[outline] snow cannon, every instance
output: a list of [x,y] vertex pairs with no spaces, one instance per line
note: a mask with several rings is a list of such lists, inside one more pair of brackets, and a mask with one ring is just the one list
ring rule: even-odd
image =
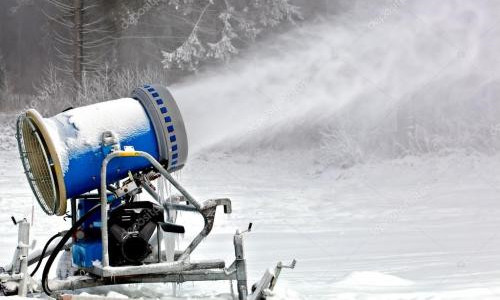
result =
[[[29,183],[43,210],[49,215],[65,215],[71,219],[71,227],[50,237],[41,250],[30,252],[29,239],[30,224],[26,219],[13,221],[19,230],[17,247],[11,264],[0,268],[0,295],[21,295],[43,292],[52,297],[72,298],[63,291],[118,284],[200,281],[229,281],[232,289],[234,281],[239,300],[263,299],[273,288],[282,269],[295,267],[295,260],[289,267],[279,262],[273,272],[269,268],[260,280],[249,290],[243,236],[252,230],[252,222],[244,231],[237,230],[233,237],[234,259],[228,266],[223,259],[191,260],[191,255],[211,232],[214,226],[217,208],[222,207],[225,214],[232,213],[231,199],[225,198],[212,198],[199,202],[179,183],[172,173],[185,165],[188,151],[186,132],[180,112],[170,92],[160,85],[146,85],[134,90],[130,98],[123,98],[66,110],[50,118],[43,118],[35,109],[28,110],[17,119],[17,136],[21,158]],[[182,250],[177,235],[186,233],[185,227],[177,222],[176,214],[181,211],[200,215],[203,220],[203,227]],[[49,278],[52,266],[58,256],[57,278]],[[46,257],[40,282],[34,276]],[[33,264],[37,264],[30,273],[27,267]],[[148,194],[148,198],[138,197],[144,192]]]
[[[17,119],[17,139],[22,162],[29,183],[34,194],[46,214],[51,215],[55,214],[60,216],[66,213],[67,200],[99,188],[101,180],[101,165],[106,156],[116,150],[130,150],[146,152],[162,164],[169,173],[182,168],[187,158],[188,148],[185,127],[178,107],[170,92],[165,87],[158,85],[146,85],[133,91],[130,98],[123,98],[66,110],[50,118],[44,118],[34,109],[28,110]],[[130,172],[135,172],[151,168],[151,163],[145,158],[125,157],[108,163],[106,175],[108,182],[116,182],[127,177]]]

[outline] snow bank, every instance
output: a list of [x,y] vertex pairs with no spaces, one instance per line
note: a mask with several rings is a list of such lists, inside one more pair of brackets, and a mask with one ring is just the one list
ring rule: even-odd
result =
[[345,277],[345,278],[334,284],[334,287],[341,288],[352,288],[356,289],[371,288],[385,288],[383,289],[391,288],[406,287],[410,286],[414,284],[412,281],[400,278],[399,277],[374,271],[355,271]]

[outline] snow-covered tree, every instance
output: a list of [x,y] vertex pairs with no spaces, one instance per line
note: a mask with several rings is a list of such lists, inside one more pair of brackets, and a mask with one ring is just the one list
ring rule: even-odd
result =
[[4,59],[2,54],[0,52],[0,95],[6,88],[7,81],[6,74],[6,68]]
[[113,36],[114,32],[110,16],[113,10],[112,1],[88,0],[60,1],[62,0],[44,0],[48,4],[44,9],[44,13],[49,23],[51,29],[51,35],[53,42],[51,46],[58,59],[55,67],[72,78],[76,91],[81,86],[86,72],[91,72],[100,71],[102,65],[104,65],[109,54],[113,48],[111,46],[114,42]]
[[238,53],[238,49],[249,42],[254,41],[257,36],[265,30],[286,21],[292,23],[301,17],[298,7],[291,4],[289,0],[253,0],[249,1],[237,0],[169,0],[168,4],[174,7],[177,12],[187,17],[196,16],[195,21],[182,44],[176,46],[175,49],[162,51],[163,58],[162,62],[165,68],[177,67],[183,69],[196,70],[200,62],[209,59],[226,61],[232,56]]

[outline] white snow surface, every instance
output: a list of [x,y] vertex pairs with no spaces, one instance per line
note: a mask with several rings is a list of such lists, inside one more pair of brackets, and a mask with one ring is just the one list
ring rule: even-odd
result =
[[[199,200],[227,196],[233,200],[233,214],[225,215],[219,210],[213,232],[193,254],[193,259],[223,258],[229,263],[233,258],[232,235],[236,228],[245,228],[248,222],[254,222],[253,231],[246,236],[245,243],[250,283],[257,281],[266,269],[280,260],[288,262],[295,258],[299,261],[295,270],[284,270],[278,282],[275,299],[499,299],[500,241],[497,230],[500,225],[500,208],[497,204],[500,182],[500,157],[458,153],[442,157],[432,156],[414,157],[362,165],[347,169],[332,169],[318,173],[315,166],[299,159],[301,153],[269,152],[256,157],[232,154],[216,153],[193,156],[181,175],[181,182]],[[15,247],[16,230],[9,220],[10,215],[31,218],[32,196],[15,153],[7,152],[0,160],[3,175],[0,179],[1,203],[4,209],[0,215],[0,225],[4,232],[0,245],[1,263],[8,263]],[[132,297],[171,299],[231,299],[227,282],[210,283],[185,283],[176,297],[171,295],[171,286],[162,284],[127,285],[84,290],[89,293],[105,295],[112,291]],[[50,235],[69,226],[61,217],[46,217],[35,202],[33,234],[40,248]],[[187,213],[182,213],[177,220],[187,228],[181,248],[200,230],[203,221]]]
[[[500,125],[498,37],[499,3],[494,1],[337,1],[339,11],[332,19],[309,26],[301,26],[279,38],[273,37],[245,53],[243,58],[171,88],[185,121],[191,153],[179,181],[199,200],[228,196],[233,202],[233,214],[225,215],[219,211],[212,234],[193,253],[193,259],[223,258],[229,263],[233,260],[232,235],[236,228],[245,229],[250,221],[254,223],[253,231],[246,236],[245,243],[250,284],[257,281],[265,270],[281,260],[285,263],[297,258],[296,270],[283,270],[274,299],[500,299],[500,207],[497,202],[500,191]],[[0,159],[0,225],[4,233],[0,243],[1,263],[8,264],[16,242],[16,229],[10,222],[10,215],[30,217],[34,205],[33,235],[41,245],[57,230],[65,229],[70,224],[57,217],[46,217],[34,201],[15,152],[6,151]],[[157,284],[129,285],[90,289],[83,292],[106,295],[111,292],[133,297],[172,299],[231,299],[227,282],[183,284],[177,296],[171,296],[171,285]],[[201,229],[203,220],[183,212],[176,220],[187,229],[181,248]],[[322,133],[330,125],[342,131],[325,145]],[[97,136],[90,134],[72,141],[80,146],[89,140],[92,145]],[[94,130],[93,111],[81,121]],[[357,162],[349,168],[337,163],[345,159]],[[111,112],[107,117],[125,117]]]
[[44,119],[59,156],[63,173],[66,173],[69,162],[69,157],[96,148],[101,147],[102,139],[102,133],[106,131],[112,131],[119,141],[147,131],[151,129],[150,121],[143,107],[137,100],[130,98],[121,98],[100,103],[76,108],[59,114],[50,118]]
[[357,272],[353,272],[338,282],[334,284],[335,287],[344,288],[354,288],[358,289],[369,288],[385,288],[383,289],[398,287],[407,287],[413,285],[413,282],[395,276],[382,273],[374,271],[361,271]]

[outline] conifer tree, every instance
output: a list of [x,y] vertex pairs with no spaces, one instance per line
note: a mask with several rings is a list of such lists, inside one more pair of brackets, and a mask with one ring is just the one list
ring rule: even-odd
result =
[[[253,0],[249,1],[227,0],[171,0],[167,3],[180,13],[189,17],[196,16],[194,24],[183,42],[172,50],[166,50],[162,51],[163,58],[162,62],[165,68],[177,67],[183,69],[196,70],[201,61],[212,59],[226,61],[238,52],[240,48],[246,44],[255,40],[257,36],[267,29],[275,27],[284,22],[292,23],[301,17],[298,7],[291,4],[289,0]],[[215,23],[210,34],[204,33],[211,24]]]

